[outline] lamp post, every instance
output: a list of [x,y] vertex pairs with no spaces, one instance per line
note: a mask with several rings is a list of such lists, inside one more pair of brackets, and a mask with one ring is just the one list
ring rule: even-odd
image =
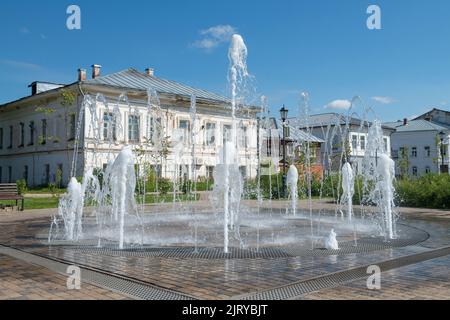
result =
[[446,132],[442,131],[440,132],[439,133],[439,149],[438,147],[439,153],[439,157],[438,174],[441,174],[442,172],[442,167],[444,162],[443,159],[444,154],[443,150],[444,144],[443,145],[445,134],[445,133]]
[[288,113],[288,109],[286,109],[284,105],[283,106],[280,110],[280,113],[282,122],[283,136],[282,143],[283,149],[282,154],[283,158],[282,163],[283,161],[283,167],[282,186],[282,197],[286,199],[287,187],[287,180],[286,151],[286,141],[287,133],[286,122]]

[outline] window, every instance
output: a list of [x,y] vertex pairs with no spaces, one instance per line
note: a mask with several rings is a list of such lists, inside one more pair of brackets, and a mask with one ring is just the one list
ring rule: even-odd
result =
[[215,136],[216,124],[214,123],[206,123],[205,130],[205,144],[208,146],[214,146],[215,144]]
[[103,116],[103,139],[108,141],[112,140],[115,141],[117,140],[116,127],[116,122],[113,113],[107,113],[105,112]]
[[424,147],[425,151],[425,155],[426,157],[430,157],[431,155],[431,150],[430,146],[426,146]]
[[8,149],[12,149],[13,141],[13,126],[10,126],[9,129],[9,144]]
[[388,150],[388,140],[387,138],[383,138],[384,146],[384,150],[387,154]]
[[411,154],[411,156],[415,158],[416,156],[417,158],[417,147],[412,147]]
[[239,169],[240,172],[242,177],[245,179],[247,176],[247,167],[245,166],[240,166]]
[[31,146],[34,144],[34,136],[35,128],[34,121],[30,121],[29,126],[29,141],[28,145]]
[[206,171],[207,169],[207,178],[210,180],[214,178],[213,174],[214,170],[214,166],[207,166]]
[[0,167],[0,183],[2,183],[2,167]]
[[28,174],[29,176],[28,166],[26,165],[24,167],[23,178],[25,181],[27,185],[28,183]]
[[189,142],[190,140],[190,124],[189,120],[180,120],[179,123],[179,130],[180,128],[183,132],[183,136],[184,142],[185,144]]
[[161,125],[161,118],[155,118],[149,115],[147,118],[147,139],[148,139],[150,143],[154,144],[160,139],[162,134],[161,131],[162,126]]
[[44,184],[47,185],[50,183],[50,166],[49,164],[45,164],[44,169]]
[[60,162],[57,166],[57,168],[55,176],[55,181],[58,187],[61,187],[62,180],[63,178],[63,164],[61,163]]
[[425,171],[428,175],[431,171],[430,166],[429,168],[428,165],[425,169]]
[[240,130],[239,139],[239,147],[243,148],[247,148],[248,146],[247,128],[246,126],[241,126]]
[[160,178],[162,177],[162,167],[159,163],[158,165],[154,165],[153,168],[154,171],[157,177]]
[[224,125],[223,128],[223,139],[224,143],[225,141],[229,142],[232,141],[231,133],[232,129],[232,126],[230,125]]
[[3,149],[3,128],[0,128],[0,149]]
[[70,114],[69,125],[69,140],[74,140],[76,135],[76,115],[77,114],[74,113]]
[[12,183],[12,167],[10,166],[8,166],[8,181],[7,181],[8,183]]
[[129,142],[139,142],[139,123],[140,117],[136,115],[129,115],[128,120],[128,138]]
[[42,130],[41,143],[43,145],[45,145],[47,140],[47,121],[46,119],[42,119],[41,126]]
[[357,143],[358,145],[357,139],[358,141],[357,135],[352,135],[352,149],[353,151],[357,150]]
[[25,132],[25,124],[21,122],[20,125],[20,143],[19,147],[24,147],[25,134],[24,130]]
[[365,150],[365,136],[361,136],[360,139],[360,146],[361,150]]
[[412,167],[412,172],[413,176],[417,176],[418,172],[418,170],[416,166]]
[[267,155],[266,153],[267,158],[272,156],[272,141],[270,137],[266,140]]

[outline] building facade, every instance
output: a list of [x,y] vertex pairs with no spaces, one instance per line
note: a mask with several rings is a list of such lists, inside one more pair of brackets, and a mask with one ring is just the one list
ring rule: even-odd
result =
[[385,124],[396,129],[391,137],[392,143],[393,158],[396,163],[396,171],[398,175],[405,176],[421,176],[428,173],[449,173],[450,156],[449,151],[450,125],[450,112],[437,109],[434,109],[412,120],[406,120]]
[[[195,171],[196,177],[209,177],[219,160],[220,149],[229,137],[232,124],[229,100],[217,94],[156,77],[151,69],[141,72],[131,69],[103,76],[99,65],[92,65],[92,79],[86,79],[86,70],[80,69],[78,73],[78,81],[68,85],[35,82],[31,85],[32,95],[0,106],[0,182],[13,182],[24,178],[29,186],[47,185],[51,183],[66,185],[71,176],[81,176],[87,168],[103,169],[126,146],[130,146],[147,160],[162,177],[172,178],[181,175],[192,179]],[[254,178],[257,172],[257,108],[246,107],[239,114],[237,127],[238,161],[243,174]],[[156,122],[161,130],[160,140],[164,140],[164,149],[149,142]],[[157,120],[149,105],[149,88],[158,94],[158,107]],[[194,96],[196,100],[196,111],[194,117],[190,106]]]
[[[312,115],[306,120],[290,119],[290,126],[304,130],[309,130],[312,135],[324,141],[321,145],[320,152],[324,170],[331,171],[335,171],[339,170],[342,161],[349,161],[358,172],[362,167],[362,163],[365,154],[368,141],[368,137],[369,127],[373,124],[353,117],[347,117],[343,115],[335,113],[320,114]],[[395,129],[382,125],[383,137],[383,149],[390,157],[391,153],[391,135]]]

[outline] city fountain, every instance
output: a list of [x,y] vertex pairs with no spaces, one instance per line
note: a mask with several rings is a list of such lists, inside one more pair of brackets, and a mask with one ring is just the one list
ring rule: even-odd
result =
[[[355,190],[355,175],[348,161],[338,168],[342,175],[342,194],[340,205],[347,205],[347,220],[337,219],[332,215],[314,214],[312,207],[311,145],[303,144],[306,162],[303,168],[309,210],[298,211],[299,175],[296,165],[290,166],[287,178],[290,194],[291,215],[286,215],[286,210],[277,210],[272,207],[273,179],[272,165],[279,163],[279,138],[277,129],[271,127],[269,119],[270,115],[266,99],[262,99],[264,120],[260,122],[258,160],[257,208],[242,202],[245,182],[239,168],[238,135],[238,116],[244,104],[244,87],[249,76],[246,63],[247,49],[241,36],[233,35],[228,55],[230,63],[229,78],[231,97],[230,104],[231,128],[224,137],[218,153],[218,160],[213,172],[214,188],[210,195],[211,208],[199,210],[195,208],[195,201],[177,207],[178,175],[179,166],[184,164],[185,151],[189,149],[188,142],[192,143],[189,151],[191,158],[191,193],[196,193],[196,139],[200,131],[197,119],[197,99],[194,94],[190,98],[190,130],[175,129],[170,135],[172,155],[174,159],[173,192],[173,209],[159,209],[155,214],[145,207],[145,182],[148,174],[140,167],[151,159],[138,156],[139,151],[128,145],[114,157],[114,152],[109,151],[111,158],[100,179],[94,172],[94,167],[86,168],[81,183],[72,177],[66,194],[61,198],[57,215],[53,218],[48,239],[50,243],[56,240],[80,243],[97,238],[98,247],[113,245],[122,250],[132,247],[187,248],[194,247],[192,253],[201,254],[203,249],[213,250],[219,248],[226,257],[239,249],[264,254],[268,249],[281,248],[313,250],[317,248],[316,243],[329,250],[339,250],[337,235],[343,239],[350,239],[357,225],[361,235],[372,235],[379,226],[387,239],[396,238],[395,215],[393,208],[393,162],[384,151],[382,135],[378,121],[370,128],[364,168],[365,172],[366,200],[375,204],[383,222],[374,227],[371,222],[358,219],[354,212],[352,200]],[[89,114],[88,132],[92,132],[94,148],[99,145],[102,124],[95,113],[98,103],[105,106],[109,117],[120,120],[119,104],[126,106],[132,115],[143,111],[131,106],[125,93],[119,98],[115,107],[111,108],[104,97],[97,95],[95,99],[86,94],[79,115],[76,143],[78,149],[83,114]],[[147,118],[145,146],[152,147],[152,159],[161,164],[163,160],[155,155],[164,148],[164,135],[163,114],[157,92],[152,87],[147,90],[148,102],[146,113]],[[264,171],[268,176],[269,183],[266,203],[261,191],[262,186],[261,177]],[[138,205],[136,189],[139,184],[143,186],[142,206]],[[110,147],[114,143],[112,126],[107,126]],[[302,94],[307,121],[308,116],[307,94]],[[72,173],[74,178],[78,160],[74,154]],[[269,161],[268,170],[262,170],[261,161]],[[334,130],[331,134],[345,136],[347,133]],[[336,193],[341,194],[340,184],[336,183]],[[307,134],[311,134],[311,130],[307,124]]]

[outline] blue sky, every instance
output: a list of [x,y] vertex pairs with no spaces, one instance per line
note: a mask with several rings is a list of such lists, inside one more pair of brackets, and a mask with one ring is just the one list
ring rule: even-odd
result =
[[[300,91],[310,92],[312,113],[335,111],[332,107],[342,107],[342,101],[359,94],[385,122],[418,115],[433,107],[450,110],[450,0],[419,1],[405,0],[385,1],[339,0],[269,1],[211,1],[200,0],[192,1],[61,1],[43,0],[39,1],[5,0],[0,3],[0,104],[29,94],[27,85],[36,80],[64,83],[76,81],[76,69],[96,63],[103,65],[102,73],[108,73],[132,67],[142,70],[149,66],[155,68],[156,75],[227,95],[227,36],[234,30],[245,38],[249,53],[247,66],[256,79],[258,93],[266,95],[274,113],[284,104],[292,110],[297,108]],[[369,30],[366,26],[366,9],[371,4],[379,4],[382,14],[382,30]],[[82,29],[70,31],[66,27],[66,9],[72,3],[81,7]]]

